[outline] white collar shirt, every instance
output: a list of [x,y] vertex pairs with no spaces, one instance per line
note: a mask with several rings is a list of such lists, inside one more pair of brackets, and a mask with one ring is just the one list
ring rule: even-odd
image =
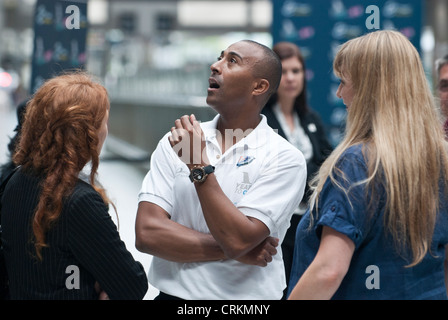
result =
[[[218,114],[212,121],[201,123],[206,140],[207,155],[211,163],[215,168],[215,175],[222,190],[237,208],[244,214],[262,221],[270,229],[270,235],[278,238],[282,241],[289,226],[291,216],[303,197],[306,180],[306,162],[302,153],[270,128],[264,116],[259,124],[251,133],[229,148],[222,154],[219,141],[220,135],[216,129],[219,118]],[[151,284],[163,292],[185,299],[280,299],[286,284],[280,245],[277,253],[267,267],[262,267],[247,265],[234,260],[228,260],[213,262],[179,263],[153,257],[148,277]],[[210,233],[204,217],[196,191],[189,178],[189,169],[177,156],[170,146],[167,133],[160,141],[151,158],[151,167],[143,182],[138,201],[146,201],[154,203],[163,208],[170,215],[172,220],[199,232]]]
[[301,125],[299,117],[297,112],[293,112],[294,129],[291,129],[287,123],[284,115],[278,103],[274,105],[273,111],[279,123],[283,130],[288,141],[291,143],[302,152],[306,160],[309,162],[313,155],[313,148],[309,137]]

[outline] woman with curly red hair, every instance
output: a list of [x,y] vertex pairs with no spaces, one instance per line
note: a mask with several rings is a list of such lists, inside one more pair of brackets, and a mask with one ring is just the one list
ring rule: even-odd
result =
[[[10,283],[11,299],[94,299],[107,296],[112,299],[142,299],[148,287],[145,271],[140,263],[136,262],[121,240],[117,229],[108,212],[110,202],[104,189],[95,182],[101,149],[108,133],[108,123],[110,105],[106,89],[85,73],[77,72],[56,77],[45,82],[28,103],[19,144],[13,158],[20,168],[9,181],[3,197],[2,220],[4,251]],[[89,183],[80,178],[81,172],[88,164],[90,169]]]

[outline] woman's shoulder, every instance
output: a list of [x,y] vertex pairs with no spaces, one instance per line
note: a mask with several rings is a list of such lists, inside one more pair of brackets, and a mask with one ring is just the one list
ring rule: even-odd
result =
[[67,221],[70,228],[77,228],[77,226],[83,226],[87,227],[89,225],[95,224],[99,221],[103,221],[103,218],[110,218],[108,205],[103,200],[100,194],[88,183],[82,180],[78,180],[71,194],[66,199],[64,202],[63,215],[65,220]]
[[81,193],[85,193],[87,194],[96,192],[94,188],[92,187],[88,181],[88,177],[80,175],[76,183],[74,188],[74,192]]
[[342,152],[340,157],[339,158],[338,163],[341,165],[348,164],[349,166],[358,165],[366,166],[367,160],[366,145],[361,143],[353,145],[352,145],[348,147]]
[[359,156],[363,155],[365,146],[364,144],[358,143],[360,144],[355,144],[348,147],[346,149],[343,153],[342,155],[345,156]]
[[98,203],[104,205],[104,202],[100,194],[93,188],[91,184],[86,181],[82,178],[79,178],[76,183],[72,192],[68,198],[68,203],[71,205],[75,204],[79,206],[85,203],[89,203],[89,205],[98,205]]

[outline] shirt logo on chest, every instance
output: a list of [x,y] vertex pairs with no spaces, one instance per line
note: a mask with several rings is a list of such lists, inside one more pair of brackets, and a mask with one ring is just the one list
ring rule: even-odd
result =
[[242,182],[237,182],[236,186],[235,193],[245,195],[250,188],[251,188],[252,184],[249,179],[249,175],[248,172],[241,172],[243,177],[243,178]]
[[255,158],[252,156],[245,156],[247,157],[242,156],[239,160],[237,164],[236,163],[237,167],[240,167],[248,164],[252,162]]

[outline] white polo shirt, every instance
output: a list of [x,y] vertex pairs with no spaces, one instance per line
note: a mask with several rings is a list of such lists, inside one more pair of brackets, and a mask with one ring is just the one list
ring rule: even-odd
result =
[[[248,135],[222,154],[218,140],[221,134],[216,130],[219,114],[212,121],[201,123],[206,139],[207,155],[215,170],[217,180],[225,194],[242,213],[260,220],[269,228],[271,236],[278,238],[282,241],[289,226],[291,216],[303,197],[307,175],[306,164],[303,154],[269,127],[264,116],[258,126]],[[272,262],[265,267],[247,265],[234,260],[228,260],[212,262],[179,263],[153,257],[148,277],[151,284],[165,293],[185,299],[197,300],[206,299],[255,299],[259,300],[280,299],[286,284],[280,244]],[[160,141],[151,158],[151,168],[144,179],[138,201],[147,201],[157,204],[170,214],[172,220],[192,229],[205,233],[210,233],[204,217],[194,185],[190,180],[188,168],[176,155],[169,143],[167,133]]]

